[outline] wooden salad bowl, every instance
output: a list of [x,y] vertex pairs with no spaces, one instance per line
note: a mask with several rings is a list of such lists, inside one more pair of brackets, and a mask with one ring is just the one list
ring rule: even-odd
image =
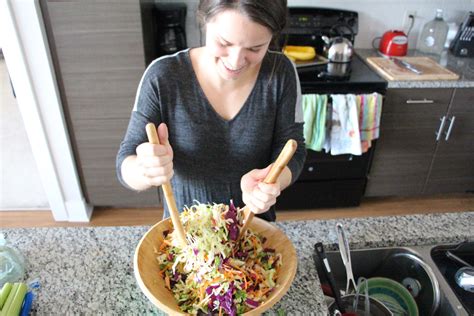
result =
[[[172,221],[168,218],[157,223],[147,231],[140,241],[135,251],[134,260],[134,273],[139,286],[142,291],[149,300],[157,307],[164,312],[173,315],[186,315],[179,307],[171,291],[166,288],[164,279],[158,274],[159,268],[158,262],[156,258],[156,251],[160,246],[164,239],[163,232],[172,228]],[[294,279],[297,268],[297,257],[295,249],[292,243],[286,235],[278,228],[274,225],[259,218],[254,218],[250,225],[250,229],[266,237],[265,247],[272,248],[282,255],[282,266],[279,272],[276,288],[260,306],[244,314],[245,315],[259,315],[269,309],[280,300],[283,295],[287,292]]]

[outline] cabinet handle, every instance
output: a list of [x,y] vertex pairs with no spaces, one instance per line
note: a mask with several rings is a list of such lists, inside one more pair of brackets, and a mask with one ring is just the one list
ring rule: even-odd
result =
[[435,134],[436,136],[436,141],[439,141],[440,137],[441,139],[441,134],[445,124],[446,118],[446,116],[444,116],[441,118],[440,119],[441,122],[438,130]]
[[425,98],[422,100],[414,100],[410,99],[406,100],[406,103],[409,104],[433,104],[434,102],[434,100],[429,100]]
[[455,118],[457,117],[453,116],[450,120],[449,118],[450,124],[446,133],[445,132],[446,137],[445,135],[445,141],[448,141],[449,138],[452,130],[452,128],[454,124]]

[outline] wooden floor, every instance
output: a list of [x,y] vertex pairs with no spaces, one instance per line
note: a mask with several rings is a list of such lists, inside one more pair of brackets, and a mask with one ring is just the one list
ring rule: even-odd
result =
[[[429,213],[459,212],[474,211],[474,194],[469,194],[455,195],[419,198],[370,198],[364,199],[359,207],[345,208],[323,209],[288,211],[281,211],[277,213],[277,221],[284,221],[314,219],[327,219],[384,216]],[[163,212],[161,208],[134,209],[102,208],[96,208],[89,223],[55,222],[50,211],[0,211],[0,228],[24,227],[58,227],[81,226],[124,226],[151,225],[161,220]]]

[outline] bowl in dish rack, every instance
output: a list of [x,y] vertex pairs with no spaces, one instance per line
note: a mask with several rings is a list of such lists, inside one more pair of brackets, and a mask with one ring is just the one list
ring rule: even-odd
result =
[[[141,290],[152,303],[161,310],[169,314],[180,315],[186,315],[179,307],[171,291],[165,287],[165,281],[159,274],[159,264],[157,260],[156,249],[158,250],[164,238],[163,232],[172,229],[172,223],[169,218],[159,222],[149,229],[142,238],[136,248],[134,258],[134,273],[138,284]],[[279,271],[276,287],[263,303],[256,308],[245,313],[244,315],[259,315],[269,309],[280,300],[287,291],[294,279],[297,268],[297,258],[296,251],[292,243],[286,235],[276,226],[259,218],[254,218],[250,224],[250,229],[256,233],[260,234],[266,238],[265,247],[272,248],[282,255],[282,265]]]

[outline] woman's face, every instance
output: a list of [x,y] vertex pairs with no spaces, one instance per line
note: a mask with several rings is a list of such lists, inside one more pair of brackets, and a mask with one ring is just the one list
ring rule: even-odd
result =
[[219,75],[226,80],[236,80],[252,68],[259,65],[264,57],[272,38],[272,34],[268,28],[262,25],[252,21],[242,14],[235,10],[227,10],[218,14],[210,21],[206,25],[206,47],[213,60]]

